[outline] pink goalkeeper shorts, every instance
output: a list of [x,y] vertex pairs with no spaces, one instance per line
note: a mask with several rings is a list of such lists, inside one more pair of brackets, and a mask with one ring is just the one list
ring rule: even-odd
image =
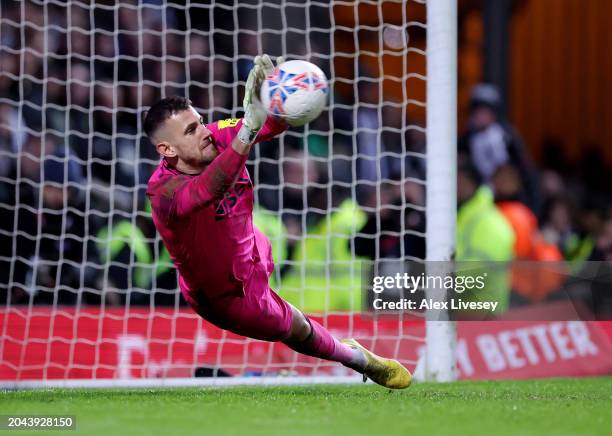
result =
[[244,293],[239,292],[235,294],[210,297],[201,292],[194,296],[197,300],[196,304],[192,305],[193,309],[206,320],[218,327],[239,335],[266,341],[279,341],[288,337],[290,333],[293,315],[291,306],[270,288],[268,282],[268,276],[264,268],[255,267],[248,281],[243,285]]

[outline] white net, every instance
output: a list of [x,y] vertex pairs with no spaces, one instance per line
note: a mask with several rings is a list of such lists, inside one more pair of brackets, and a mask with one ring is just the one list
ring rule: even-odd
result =
[[276,266],[271,285],[295,305],[315,315],[338,336],[355,336],[379,353],[398,358],[412,368],[424,337],[422,321],[362,315],[361,262],[365,259],[421,260],[425,255],[425,4],[421,1],[238,1],[184,2],[148,1],[4,1],[0,2],[0,356],[0,380],[159,377],[295,373],[300,374],[349,374],[343,367],[298,356],[281,345],[253,341],[220,331],[197,317],[182,300],[170,260],[153,226],[144,193],[147,181],[159,160],[152,145],[142,136],[142,111],[162,96],[186,95],[209,121],[240,116],[243,85],[256,53],[312,61],[324,70],[330,81],[330,103],[323,115],[304,129],[293,129],[279,139],[255,147],[248,166],[256,191],[255,222],[272,241]]

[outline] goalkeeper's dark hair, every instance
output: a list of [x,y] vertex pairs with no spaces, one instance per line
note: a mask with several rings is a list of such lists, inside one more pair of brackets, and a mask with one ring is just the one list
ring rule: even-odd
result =
[[143,128],[146,135],[151,139],[160,125],[173,115],[184,110],[188,110],[192,103],[189,99],[178,96],[172,96],[160,100],[150,107],[148,111],[145,111],[143,115],[144,117]]

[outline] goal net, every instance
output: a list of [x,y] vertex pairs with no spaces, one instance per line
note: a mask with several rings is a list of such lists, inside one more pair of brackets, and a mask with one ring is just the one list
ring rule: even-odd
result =
[[354,374],[339,365],[297,355],[282,345],[242,338],[216,328],[200,318],[182,301],[174,268],[153,225],[145,193],[147,181],[160,159],[142,132],[142,112],[162,96],[185,95],[209,122],[241,116],[244,82],[256,54],[312,61],[326,73],[330,87],[329,107],[307,127],[291,129],[279,139],[255,146],[247,164],[255,189],[254,222],[271,240],[276,268],[270,280],[272,288],[341,337],[354,337],[377,353],[399,359],[413,371],[420,356],[430,377],[452,379],[452,331],[448,323],[426,322],[422,313],[376,313],[364,288],[367,267],[383,259],[395,260],[389,274],[405,261],[450,260],[454,237],[454,191],[456,2],[452,1],[293,1],[217,0],[209,2],[133,1],[0,1],[0,380],[4,386],[140,383],[215,383],[223,381],[355,381]]

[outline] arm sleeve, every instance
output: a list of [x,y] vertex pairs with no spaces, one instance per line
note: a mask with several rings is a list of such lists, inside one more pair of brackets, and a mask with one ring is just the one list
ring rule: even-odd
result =
[[[219,149],[223,150],[230,147],[232,141],[237,135],[243,124],[243,119],[227,119],[206,125],[211,132]],[[279,118],[268,117],[258,134],[254,142],[255,143],[263,142],[271,139],[281,134],[289,128],[288,124]]]
[[191,213],[200,208],[208,205],[220,198],[231,188],[242,171],[245,165],[248,156],[239,154],[230,146],[225,149],[200,175],[191,179],[177,190],[174,197],[173,211],[172,215],[176,218],[180,219],[190,215]]
[[259,132],[256,138],[255,143],[263,142],[271,139],[279,135],[284,132],[288,129],[288,124],[284,121],[278,118],[268,117],[267,118],[262,128]]

